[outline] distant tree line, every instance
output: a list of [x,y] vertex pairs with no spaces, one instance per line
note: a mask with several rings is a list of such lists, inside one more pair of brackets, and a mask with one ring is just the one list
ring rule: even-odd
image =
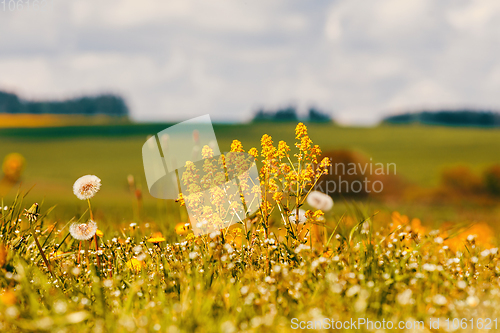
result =
[[460,126],[470,126],[493,127],[500,127],[500,114],[492,111],[472,110],[465,109],[463,110],[444,110],[432,112],[427,111],[416,113],[406,113],[404,114],[391,116],[384,118],[383,123],[394,124],[404,124],[419,123],[429,125]]
[[20,99],[17,95],[10,93],[0,91],[0,113],[19,114],[68,114],[91,115],[127,116],[129,113],[128,107],[122,97],[116,95],[108,94],[93,96],[88,96],[65,100],[57,101],[28,101]]
[[306,118],[302,119],[298,116],[297,111],[295,107],[290,106],[285,108],[274,110],[268,110],[260,109],[255,115],[252,121],[255,122],[296,122],[302,120],[309,122],[322,123],[327,123],[333,121],[331,117],[328,113],[321,111],[315,108],[309,108]]

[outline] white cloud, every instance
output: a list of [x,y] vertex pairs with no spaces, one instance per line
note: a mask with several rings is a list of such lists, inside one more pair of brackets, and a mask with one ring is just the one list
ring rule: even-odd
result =
[[54,0],[53,9],[45,13],[23,12],[2,13],[0,24],[0,88],[14,90],[27,97],[56,98],[103,91],[121,93],[127,98],[136,119],[180,119],[209,112],[214,119],[247,119],[255,108],[285,106],[292,102],[303,108],[312,105],[335,112],[337,118],[347,122],[372,122],[388,112],[420,107],[460,105],[500,107],[500,95],[496,92],[500,79],[499,39],[500,23],[500,5],[494,0],[482,1],[382,0],[378,1],[342,0],[331,3],[306,2],[297,0],[263,1],[224,0],[120,1],[77,0],[70,2]]

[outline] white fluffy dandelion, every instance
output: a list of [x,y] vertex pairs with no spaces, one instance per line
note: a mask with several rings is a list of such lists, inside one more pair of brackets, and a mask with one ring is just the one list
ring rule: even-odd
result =
[[90,220],[86,223],[74,223],[70,226],[69,231],[73,238],[74,238],[81,241],[83,240],[87,240],[93,237],[95,234],[97,230],[97,224],[92,220]]
[[307,203],[312,207],[318,210],[322,210],[324,212],[331,210],[334,204],[333,199],[328,195],[318,191],[311,191],[308,196],[307,199]]
[[99,191],[101,184],[101,180],[97,176],[91,175],[85,175],[75,181],[73,188],[74,193],[78,198],[82,200],[86,200],[91,198]]
[[303,209],[299,209],[299,215],[298,222],[297,221],[295,214],[296,213],[291,214],[289,217],[290,222],[295,223],[300,223],[305,222],[307,219],[305,213],[306,213]]

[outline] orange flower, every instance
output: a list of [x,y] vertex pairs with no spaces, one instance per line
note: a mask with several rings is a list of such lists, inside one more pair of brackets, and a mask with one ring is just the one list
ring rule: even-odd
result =
[[327,250],[323,252],[322,256],[328,258],[332,257],[333,253],[333,250],[331,249],[327,249]]
[[416,218],[413,218],[411,222],[411,230],[416,234],[421,237],[427,232],[427,230],[426,228],[422,226],[420,219]]
[[2,244],[0,244],[0,267],[3,267],[7,260],[8,255],[8,251],[7,247],[6,247]]
[[488,249],[493,248],[494,234],[493,230],[490,226],[485,223],[479,223],[471,226],[471,227],[459,229],[459,230],[454,232],[452,231],[449,232],[449,228],[443,231],[441,237],[445,238],[444,244],[446,245],[453,251],[463,250],[465,246],[468,242],[473,242],[477,246],[481,248]]
[[16,298],[15,293],[9,290],[5,290],[0,292],[0,302],[8,306],[14,305],[16,302]]
[[25,158],[21,155],[17,153],[11,153],[5,157],[2,167],[3,173],[4,171],[5,178],[12,182],[17,182],[20,178],[25,167],[26,161],[25,163]]
[[103,232],[99,229],[97,229],[96,234],[98,237],[103,237]]
[[409,224],[409,219],[407,216],[403,215],[402,215],[398,212],[396,211],[392,213],[392,220],[393,226],[392,224],[391,230],[394,230],[401,226]]

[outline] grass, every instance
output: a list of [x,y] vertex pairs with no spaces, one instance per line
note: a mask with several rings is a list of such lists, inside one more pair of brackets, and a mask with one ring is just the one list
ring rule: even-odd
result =
[[[360,203],[337,202],[333,210],[296,224],[283,224],[297,209],[292,200],[275,202],[245,221],[215,233],[195,235],[176,226],[187,222],[187,211],[177,203],[149,198],[144,183],[140,152],[147,131],[159,129],[144,125],[137,127],[127,125],[122,128],[104,127],[99,135],[85,133],[82,128],[52,130],[44,129],[3,132],[0,155],[15,151],[24,155],[28,162],[22,191],[0,202],[0,332],[286,332],[321,324],[323,328],[342,322],[364,318],[373,322],[373,330],[366,325],[346,328],[343,332],[375,332],[377,325],[394,325],[396,333],[400,324],[425,326],[419,332],[440,332],[457,325],[462,326],[456,332],[496,331],[500,296],[500,264],[494,228],[484,223],[437,224],[441,218],[463,215],[462,207],[435,207],[422,213],[421,207],[391,203],[368,202]],[[312,139],[324,149],[345,148],[361,150],[378,161],[397,163],[399,172],[414,182],[429,186],[435,184],[441,166],[465,162],[477,169],[497,161],[490,152],[497,148],[499,131],[491,130],[409,127],[345,128],[317,125],[308,127]],[[72,193],[73,182],[82,174],[97,174],[103,181],[102,189],[92,200],[93,215],[103,233],[97,240],[99,251],[95,248],[95,239],[79,242],[68,233],[70,223],[86,221],[90,216],[86,202],[78,200]],[[261,134],[270,133],[275,140],[295,141],[292,125],[216,125],[220,147],[229,148],[232,138],[240,139],[245,147],[258,146]],[[143,199],[128,188],[127,174],[133,174],[144,193]],[[466,210],[469,222],[480,220],[485,211]],[[33,202],[40,202],[40,212],[36,213]],[[284,217],[277,214],[276,207],[285,212]],[[404,211],[409,217],[396,213],[394,209]],[[28,193],[25,189],[34,183],[35,187]],[[439,317],[440,329],[434,329]],[[306,203],[302,208],[314,209]]]
[[[141,148],[148,134],[155,134],[169,124],[96,126],[24,129],[0,129],[0,157],[12,152],[18,152],[26,157],[27,165],[23,180],[23,187],[28,188],[36,184],[32,193],[40,202],[48,191],[52,194],[46,199],[53,203],[69,206],[70,186],[77,177],[88,173],[99,174],[105,185],[101,198],[96,204],[115,207],[122,202],[124,208],[128,206],[127,177],[131,173],[142,186],[147,204],[155,205],[155,201],[150,198],[147,192],[142,163]],[[500,150],[500,131],[492,129],[452,128],[411,126],[383,126],[371,128],[347,128],[328,125],[310,125],[311,137],[325,150],[342,148],[360,151],[376,162],[389,163],[396,163],[398,175],[411,182],[424,187],[436,186],[439,182],[440,173],[443,167],[464,164],[469,166],[477,173],[481,172],[485,167],[500,161],[495,152]],[[265,133],[272,135],[275,141],[284,140],[289,142],[293,140],[293,124],[259,124],[257,125],[215,125],[215,130],[221,150],[228,150],[232,139],[239,139],[247,149],[260,146],[260,137]]]
[[[372,217],[360,207],[351,207],[352,213],[338,219],[330,212],[325,215],[325,240],[318,248],[305,240],[294,240],[282,234],[277,226],[271,227],[268,237],[257,223],[250,231],[248,241],[232,242],[217,235],[194,237],[165,233],[165,240],[155,244],[148,241],[152,233],[161,229],[161,225],[145,223],[123,227],[108,227],[99,241],[101,266],[97,265],[94,243],[84,241],[82,253],[78,254],[79,242],[68,235],[67,224],[63,223],[52,229],[55,222],[47,208],[42,208],[38,220],[31,225],[22,213],[24,205],[21,196],[0,213],[0,331],[9,332],[277,332],[296,331],[297,326],[328,325],[364,318],[378,325],[389,322],[397,328],[400,322],[425,326],[420,332],[429,332],[430,323],[440,318],[441,332],[447,324],[466,325],[470,328],[455,332],[483,332],[478,329],[470,329],[471,325],[489,325],[493,332],[498,329],[499,281],[500,264],[497,248],[490,249],[491,233],[485,225],[473,230],[428,230],[417,221],[398,214]],[[48,270],[34,241],[34,233],[38,237],[49,260],[53,276]],[[375,332],[366,325],[342,330],[346,332]]]

